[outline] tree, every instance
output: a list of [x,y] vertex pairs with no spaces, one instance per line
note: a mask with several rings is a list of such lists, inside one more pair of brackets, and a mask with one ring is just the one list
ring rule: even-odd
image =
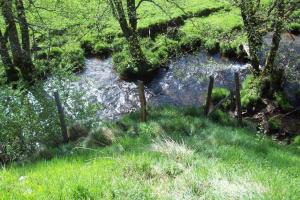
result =
[[7,76],[7,82],[14,82],[19,80],[18,72],[13,63],[12,62],[11,57],[10,59],[9,51],[7,47],[7,40],[6,36],[4,36],[0,29],[0,53],[2,62],[5,68],[6,78]]
[[254,74],[257,75],[260,73],[259,64],[259,55],[258,57],[259,50],[262,44],[262,39],[263,35],[262,26],[263,25],[261,16],[259,12],[260,10],[260,1],[258,0],[240,0],[238,3],[239,6],[241,11],[241,15],[243,20],[245,29],[247,36],[249,48],[251,65],[252,65]]
[[[268,6],[262,5],[261,0],[234,0],[237,5],[239,6],[243,20],[247,36],[250,53],[250,58],[252,67],[254,71],[254,75],[258,76],[260,75],[269,79],[270,85],[270,93],[272,94],[276,91],[280,90],[283,82],[284,73],[282,69],[278,69],[275,62],[276,58],[278,52],[282,34],[286,29],[286,25],[289,21],[293,13],[299,6],[299,2],[296,0],[273,0]],[[259,67],[260,60],[258,54],[261,51],[263,36],[268,32],[273,32],[271,46],[267,54],[264,66],[262,74]]]
[[[25,13],[25,9],[22,0],[14,0],[15,5],[15,10],[13,6],[13,0],[0,0],[0,5],[2,14],[6,28],[4,36],[1,32],[0,36],[1,58],[6,70],[7,78],[9,82],[15,81],[19,79],[20,75],[22,79],[30,83],[33,83],[33,78],[34,66],[32,62],[31,55],[30,43],[29,34],[29,28]],[[20,42],[18,29],[17,24],[19,24],[20,33],[22,45]],[[15,20],[14,10],[17,11]],[[21,73],[19,76],[18,69]],[[8,46],[10,47],[10,51],[8,50]],[[11,53],[12,58],[9,57]]]
[[[143,52],[138,38],[137,27],[138,21],[137,14],[137,10],[141,4],[145,0],[140,0],[138,4],[137,5],[135,0],[126,0],[127,8],[127,12],[125,12],[125,9],[122,0],[108,0],[108,2],[111,8],[112,12],[114,16],[117,20],[123,33],[125,38],[128,43],[130,53],[133,60],[136,66],[138,67],[139,75],[145,75],[147,72],[147,67],[149,64],[147,61],[146,57]],[[126,16],[127,13],[127,18]]]

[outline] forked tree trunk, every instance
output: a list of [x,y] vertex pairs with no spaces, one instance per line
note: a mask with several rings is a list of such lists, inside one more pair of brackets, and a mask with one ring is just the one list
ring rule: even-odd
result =
[[142,75],[146,73],[146,68],[148,64],[147,60],[141,48],[141,47],[136,29],[137,29],[137,20],[136,5],[135,0],[127,0],[127,8],[128,22],[127,20],[123,5],[122,0],[109,0],[110,5],[112,9],[113,15],[115,16],[118,21],[125,38],[128,43],[129,47],[130,54],[139,70],[139,74]]
[[21,34],[20,34],[22,41],[22,46],[20,43],[19,36],[15,19],[13,11],[13,0],[0,0],[0,5],[2,13],[7,30],[8,38],[11,50],[12,62],[13,65],[20,70],[23,79],[31,84],[33,81],[33,76],[34,66],[32,62],[30,50],[30,46],[29,31],[28,24],[26,19],[24,6],[22,0],[15,0],[16,7],[18,19],[20,26]]
[[30,82],[32,81],[34,66],[32,62],[30,45],[30,41],[29,26],[26,18],[24,5],[22,0],[15,0],[16,8],[17,10],[19,23],[21,32],[22,44],[23,64],[23,66],[21,70],[23,77]]

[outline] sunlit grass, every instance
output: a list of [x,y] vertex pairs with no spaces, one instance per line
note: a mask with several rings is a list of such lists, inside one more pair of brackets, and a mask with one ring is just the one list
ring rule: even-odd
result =
[[257,135],[254,130],[217,124],[202,117],[196,109],[179,109],[164,107],[150,110],[150,121],[145,124],[137,123],[138,115],[133,114],[125,117],[120,121],[122,128],[117,125],[110,125],[121,134],[115,144],[109,147],[92,150],[87,150],[68,157],[60,157],[47,161],[42,161],[22,166],[11,166],[0,170],[0,199],[154,199],[298,199],[300,192],[300,174],[300,150],[295,146],[280,145],[270,139]]

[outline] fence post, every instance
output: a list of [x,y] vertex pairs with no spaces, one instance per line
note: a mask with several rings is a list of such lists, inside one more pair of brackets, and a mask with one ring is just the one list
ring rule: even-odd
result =
[[243,122],[242,117],[241,99],[240,98],[240,82],[239,73],[237,72],[235,72],[235,77],[236,93],[236,110],[237,108],[238,121],[239,125],[242,125]]
[[212,92],[214,84],[214,77],[212,76],[210,76],[209,86],[208,87],[207,98],[206,102],[205,115],[208,116],[210,108],[212,95]]
[[235,97],[235,93],[234,95],[235,91],[234,90],[230,90],[230,111],[234,112],[236,108]]
[[63,138],[63,142],[66,143],[68,143],[69,140],[67,132],[67,128],[65,120],[64,110],[62,105],[60,99],[59,93],[56,91],[55,90],[54,94],[56,105],[59,117],[60,122],[61,132]]
[[141,114],[140,116],[141,122],[146,122],[147,120],[146,105],[145,91],[144,86],[144,82],[139,80],[138,83],[139,96],[141,108]]

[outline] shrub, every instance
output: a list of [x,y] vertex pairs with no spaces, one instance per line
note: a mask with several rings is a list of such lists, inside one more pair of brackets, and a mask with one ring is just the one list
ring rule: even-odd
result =
[[[23,161],[40,156],[47,158],[52,157],[53,153],[48,151],[50,149],[59,147],[62,143],[62,139],[59,122],[59,118],[56,110],[56,106],[54,100],[51,96],[53,94],[47,93],[44,89],[44,85],[36,82],[36,84],[27,91],[9,88],[8,86],[2,86],[0,89],[0,139],[1,143],[0,148],[0,164],[7,163],[14,161]],[[86,102],[83,93],[73,89],[71,93],[65,85],[70,85],[65,76],[64,77],[64,86],[61,81],[56,85],[55,79],[58,77],[54,76],[52,78],[53,82],[50,91],[56,90],[60,91],[61,101],[66,110],[65,115],[67,124],[73,124],[77,121],[83,121],[87,128],[94,127],[96,123],[94,117],[99,107],[94,103]],[[64,153],[71,149],[63,147],[58,151],[54,151],[54,153]]]
[[38,147],[39,142],[49,137],[53,139],[57,138],[58,134],[57,130],[59,129],[56,113],[52,111],[55,110],[55,104],[48,100],[39,89],[32,88],[30,93],[27,95],[20,91],[16,90],[11,90],[10,88],[3,86],[0,91],[0,139],[1,143],[0,152],[0,163],[5,163],[20,160],[24,160],[32,155]]
[[138,132],[142,135],[146,135],[152,137],[158,137],[164,134],[165,132],[159,124],[155,122],[150,122],[146,124],[141,124],[138,128]]
[[114,68],[119,75],[125,77],[137,74],[138,73],[138,69],[134,62],[134,61],[129,54],[127,50],[123,50],[125,51],[114,53],[113,56],[113,60]]

